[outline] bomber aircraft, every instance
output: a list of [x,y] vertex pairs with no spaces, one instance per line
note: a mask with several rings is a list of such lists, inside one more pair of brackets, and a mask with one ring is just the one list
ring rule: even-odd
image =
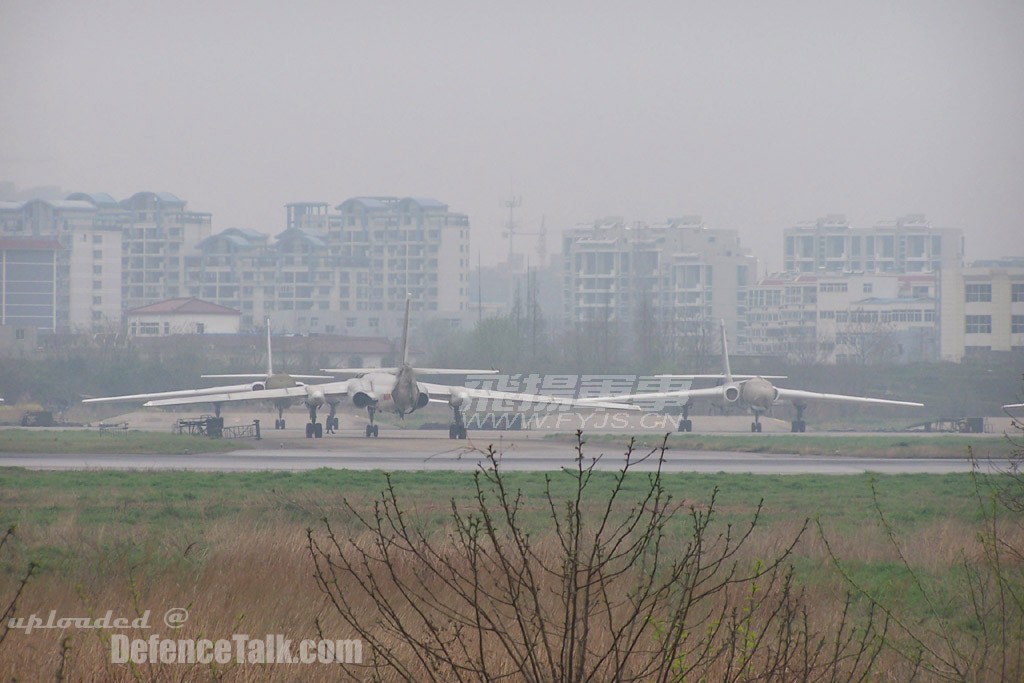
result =
[[[328,380],[334,377],[330,375],[304,375],[274,372],[273,367],[270,318],[265,319],[266,326],[267,368],[265,373],[239,374],[203,374],[201,378],[238,379],[252,380],[246,384],[224,385],[191,389],[83,399],[81,403],[102,403],[180,399],[202,397],[204,398],[196,403],[212,403],[216,416],[220,417],[221,403],[215,397],[226,393],[247,392],[261,392],[274,389],[306,386],[301,380]],[[273,398],[274,405],[278,412],[275,429],[285,429],[283,411],[292,404],[293,398]],[[271,399],[272,397],[260,394],[260,398]],[[337,420],[332,409],[331,418]]]
[[[447,403],[453,412],[453,421],[449,428],[449,439],[465,439],[468,434],[461,410],[470,399],[487,399],[520,403],[557,405],[618,410],[639,410],[639,407],[591,400],[584,400],[425,383],[417,379],[417,371],[409,364],[409,322],[411,298],[407,298],[403,333],[401,366],[393,369],[362,370],[362,375],[345,380],[320,384],[264,390],[260,392],[243,391],[204,396],[165,398],[148,401],[145,406],[183,405],[196,403],[248,401],[264,399],[301,399],[309,411],[309,422],[306,426],[306,438],[322,438],[323,426],[317,422],[317,410],[325,405],[331,406],[333,418],[334,408],[343,397],[349,397],[354,406],[367,409],[369,423],[365,428],[365,437],[379,437],[379,426],[374,421],[377,410],[383,408],[402,417],[424,407],[431,401]],[[432,374],[473,374],[481,371],[434,368],[424,371]],[[350,369],[338,369],[339,374],[354,372]]]
[[[777,404],[786,401],[791,402],[798,414],[791,424],[791,432],[806,432],[806,423],[803,419],[803,412],[810,401],[844,402],[913,407],[923,407],[923,403],[815,392],[777,387],[768,380],[780,376],[748,376],[732,375],[729,362],[725,324],[722,320],[721,328],[723,375],[658,375],[658,377],[691,379],[697,377],[718,378],[723,384],[709,388],[600,397],[592,399],[581,399],[584,403],[590,400],[605,403],[660,398],[676,398],[681,399],[704,398],[713,400],[721,405],[736,406],[749,410],[754,416],[750,432],[762,432],[760,416]],[[679,431],[692,431],[692,422],[685,413],[679,425]]]

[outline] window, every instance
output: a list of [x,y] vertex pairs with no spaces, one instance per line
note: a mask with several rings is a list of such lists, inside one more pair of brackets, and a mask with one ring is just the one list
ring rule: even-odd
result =
[[1011,315],[1011,333],[1017,334],[1020,333],[1024,333],[1024,315]]
[[968,315],[966,318],[965,332],[969,334],[976,333],[991,334],[991,315]]
[[991,284],[967,284],[965,287],[965,302],[991,302],[992,296]]
[[873,283],[864,283],[862,289],[864,294],[865,293],[872,293],[873,287]]
[[15,338],[18,340],[24,340],[25,338],[25,330],[23,329],[16,329],[15,334]]
[[1016,284],[1016,283],[1011,285],[1011,302],[1020,302],[1024,301],[1024,283]]

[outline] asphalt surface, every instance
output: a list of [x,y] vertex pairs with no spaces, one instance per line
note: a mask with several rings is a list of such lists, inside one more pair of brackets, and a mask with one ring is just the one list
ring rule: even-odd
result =
[[[382,430],[380,438],[365,438],[361,430],[350,429],[318,439],[305,439],[301,428],[282,431],[264,430],[264,439],[253,442],[254,448],[224,453],[169,455],[95,454],[34,454],[0,453],[0,466],[63,470],[108,469],[144,470],[149,469],[213,471],[309,470],[321,467],[360,470],[418,471],[445,470],[470,471],[487,464],[486,451],[492,447],[500,453],[502,468],[518,471],[549,471],[574,466],[574,445],[544,438],[544,433],[518,432],[472,432],[466,441],[450,440],[446,431]],[[968,459],[916,458],[912,459],[771,454],[667,450],[663,470],[667,472],[715,472],[769,474],[785,474],[932,473],[970,472],[972,464]],[[626,463],[621,447],[596,443],[584,446],[585,458],[598,458],[598,469],[620,470]],[[660,441],[660,434],[644,435],[633,457],[634,462],[652,451]],[[657,453],[633,465],[638,470],[651,470],[657,466]]]

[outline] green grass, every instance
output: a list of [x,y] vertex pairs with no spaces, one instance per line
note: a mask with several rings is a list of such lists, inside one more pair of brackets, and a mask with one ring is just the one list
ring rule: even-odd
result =
[[[711,435],[673,433],[668,436],[667,446],[670,450],[721,451],[809,455],[864,456],[902,458],[965,458],[970,449],[977,459],[1005,459],[1013,453],[1015,446],[1005,436],[915,435],[835,435],[823,436],[803,434]],[[584,440],[593,447],[610,445],[624,449],[630,441],[629,435],[587,434]],[[645,435],[636,441],[649,446],[659,445],[665,435]],[[572,444],[576,442],[575,434],[550,434],[546,438]]]
[[[315,523],[323,513],[339,513],[345,500],[368,512],[386,485],[384,473],[325,469],[297,473],[281,472],[228,473],[91,471],[58,473],[5,467],[0,470],[0,526],[39,527],[71,523],[81,527],[142,527],[149,533],[190,524],[201,526],[253,517],[277,517],[299,523]],[[675,499],[702,506],[710,502],[711,492],[719,488],[717,508],[725,521],[737,522],[749,517],[759,501],[764,499],[766,524],[792,523],[820,516],[842,534],[874,523],[871,494],[872,481],[890,520],[909,531],[938,519],[976,522],[976,505],[970,474],[857,476],[842,477],[807,475],[766,476],[747,474],[669,474],[664,477],[665,488]],[[468,503],[473,496],[473,474],[452,472],[398,473],[390,475],[402,502],[424,520],[449,515],[451,498]],[[507,482],[514,491],[523,491],[529,523],[542,524],[546,516],[545,473],[508,473]],[[574,481],[567,473],[550,473],[555,498],[570,497]],[[626,480],[626,496],[645,490],[649,476],[637,473]],[[611,487],[613,473],[595,472],[591,485],[601,495]]]
[[245,441],[231,439],[213,439],[201,436],[130,430],[125,432],[102,432],[91,430],[3,429],[0,433],[0,452],[58,454],[56,453],[175,454],[232,451],[251,447]]

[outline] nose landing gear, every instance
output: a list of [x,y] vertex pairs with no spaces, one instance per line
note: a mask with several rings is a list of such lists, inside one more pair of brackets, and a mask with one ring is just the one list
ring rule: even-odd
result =
[[375,438],[379,437],[379,426],[374,424],[375,411],[377,410],[376,403],[371,404],[367,405],[367,411],[370,422],[365,429],[365,437],[370,438]]
[[323,434],[323,426],[317,422],[317,408],[314,404],[308,406],[310,422],[306,426],[306,438],[322,438]]

